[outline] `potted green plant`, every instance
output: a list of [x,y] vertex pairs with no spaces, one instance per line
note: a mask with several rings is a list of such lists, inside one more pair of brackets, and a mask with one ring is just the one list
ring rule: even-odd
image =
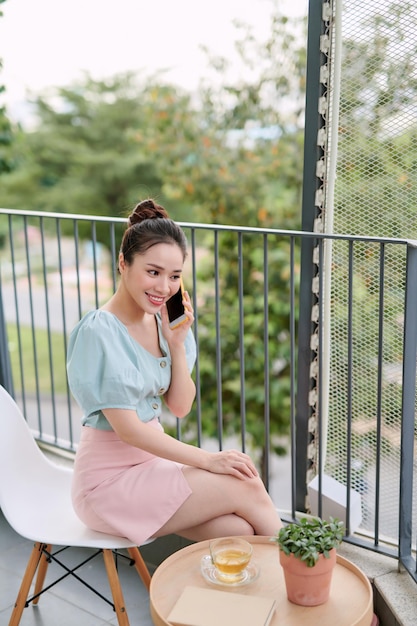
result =
[[322,604],[328,600],[333,569],[336,563],[336,548],[342,541],[344,534],[344,523],[334,518],[326,521],[316,517],[303,517],[299,521],[286,524],[272,539],[279,547],[280,562],[283,569],[288,599],[293,603],[305,606],[315,606]]

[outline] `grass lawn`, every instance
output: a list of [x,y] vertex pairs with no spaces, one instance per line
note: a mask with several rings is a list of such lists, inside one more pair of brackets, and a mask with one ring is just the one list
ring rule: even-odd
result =
[[24,386],[26,392],[36,392],[38,384],[40,393],[50,393],[53,387],[56,393],[66,393],[67,387],[66,378],[64,334],[56,332],[51,332],[49,338],[46,329],[37,329],[33,331],[31,327],[20,327],[20,336],[18,336],[16,324],[7,324],[7,330],[8,342],[14,385],[18,389]]

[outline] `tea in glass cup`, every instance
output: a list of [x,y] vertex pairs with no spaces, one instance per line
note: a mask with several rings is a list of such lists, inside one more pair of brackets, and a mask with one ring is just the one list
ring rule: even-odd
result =
[[240,582],[245,579],[246,575],[245,570],[249,563],[251,558],[253,549],[251,544],[245,540],[238,537],[229,537],[210,541],[210,553],[212,562],[216,570],[218,580],[227,583],[233,583]]

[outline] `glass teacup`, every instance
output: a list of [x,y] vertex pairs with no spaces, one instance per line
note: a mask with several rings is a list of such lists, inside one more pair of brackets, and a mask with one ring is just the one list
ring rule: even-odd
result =
[[218,580],[227,583],[233,583],[240,582],[246,578],[246,570],[251,558],[253,549],[251,544],[242,538],[236,537],[229,537],[210,541],[210,554],[212,562],[216,570],[216,576]]

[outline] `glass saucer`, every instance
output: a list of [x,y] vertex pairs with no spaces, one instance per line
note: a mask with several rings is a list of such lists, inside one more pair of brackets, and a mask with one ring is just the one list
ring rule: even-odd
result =
[[214,566],[210,555],[206,555],[202,557],[200,565],[202,574],[206,581],[218,585],[228,587],[235,587],[247,585],[256,580],[259,575],[259,567],[252,560],[244,571],[244,575],[242,579],[236,582],[227,582],[219,578],[216,568]]

